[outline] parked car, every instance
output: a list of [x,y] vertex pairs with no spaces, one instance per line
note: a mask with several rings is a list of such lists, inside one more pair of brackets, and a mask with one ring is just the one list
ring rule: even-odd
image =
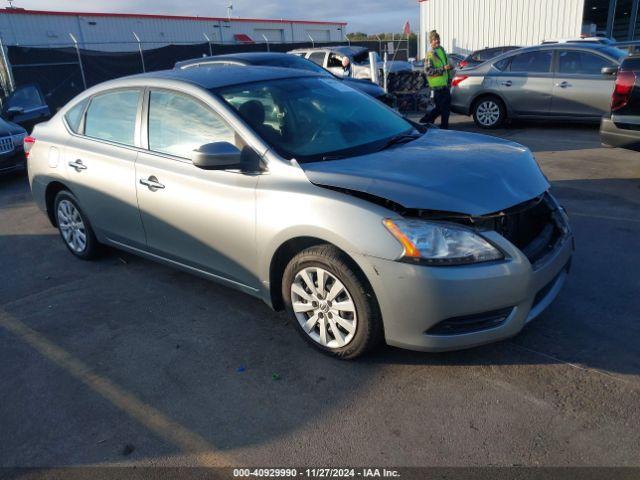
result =
[[612,99],[610,113],[602,118],[600,132],[602,143],[612,146],[631,149],[640,151],[640,55],[635,55],[624,59],[617,74]]
[[501,139],[419,126],[364,94],[320,73],[269,67],[229,67],[176,69],[121,78],[88,89],[60,110],[50,121],[37,125],[29,141],[29,178],[35,201],[59,230],[67,249],[79,259],[93,259],[102,243],[209,278],[257,297],[276,309],[286,308],[301,336],[321,351],[343,358],[356,358],[383,340],[399,347],[430,351],[466,348],[514,336],[556,297],[567,276],[573,249],[567,217],[549,191],[549,185],[529,149]]
[[458,65],[459,68],[474,67],[505,53],[521,48],[518,46],[505,46],[499,47],[487,48],[475,51],[463,58]]
[[349,77],[336,76],[318,65],[304,58],[283,53],[251,52],[212,56],[177,62],[175,68],[181,69],[208,66],[267,66],[297,69],[311,71],[339,79],[346,84],[363,92],[379,100],[393,108],[397,108],[397,100],[396,96],[388,93],[380,86],[367,80],[362,80]]
[[[307,49],[299,49],[293,50],[287,53],[306,58],[320,66],[328,70],[336,76],[343,76],[342,60],[345,56],[349,58],[352,65],[352,77],[359,79],[371,80],[371,73],[369,57],[369,50],[363,47],[349,46],[331,46],[326,47]],[[410,62],[400,61],[393,61],[389,60],[387,63],[388,72],[411,71],[412,69]],[[380,77],[382,79],[383,63],[376,51],[376,54]]]
[[482,128],[497,128],[507,119],[530,118],[599,122],[602,116],[608,110],[616,71],[626,52],[605,45],[585,43],[581,44],[551,44],[531,47],[507,53],[474,68],[469,68],[459,71],[452,81],[452,111],[465,115],[472,115],[477,125]]
[[1,114],[3,118],[19,125],[30,131],[36,123],[46,120],[51,116],[50,110],[39,86],[33,83],[19,86],[3,101]]
[[569,43],[592,43],[612,46],[617,42],[610,38],[604,37],[600,37],[596,36],[594,37],[583,37],[571,39],[547,40],[543,41],[542,44]]
[[2,174],[25,168],[25,159],[23,147],[23,143],[27,133],[23,127],[9,121],[0,118],[0,174]]

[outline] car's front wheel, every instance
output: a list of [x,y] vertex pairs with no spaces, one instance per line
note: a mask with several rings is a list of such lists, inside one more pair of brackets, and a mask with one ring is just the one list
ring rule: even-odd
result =
[[326,353],[345,359],[353,359],[365,353],[377,345],[383,337],[382,323],[376,299],[367,281],[344,253],[330,245],[320,245],[306,249],[294,257],[285,269],[282,285],[282,293],[286,308],[302,336],[315,347]]
[[506,110],[502,101],[496,97],[485,97],[477,101],[473,110],[473,115],[474,121],[478,127],[486,129],[492,129],[497,128],[502,125],[506,117]]
[[95,258],[99,252],[99,245],[92,228],[87,218],[79,207],[78,202],[74,195],[67,191],[63,190],[58,193],[55,199],[54,208],[56,223],[62,238],[67,247],[75,256],[84,260],[89,260]]

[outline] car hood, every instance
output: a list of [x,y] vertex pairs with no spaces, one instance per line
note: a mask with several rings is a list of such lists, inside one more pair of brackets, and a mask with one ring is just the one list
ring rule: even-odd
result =
[[348,85],[369,95],[374,97],[378,97],[384,95],[385,93],[384,89],[378,85],[371,82],[372,81],[352,78],[348,78],[344,78],[344,82]]
[[0,117],[0,137],[11,135],[16,135],[26,133],[26,130],[22,127],[14,123],[4,119]]
[[518,144],[483,135],[434,129],[430,129],[420,139],[372,154],[336,160],[300,164],[312,183],[322,186],[341,188],[361,192],[390,200],[406,208],[443,211],[478,216],[497,212],[534,198],[547,190],[550,186],[529,149]]

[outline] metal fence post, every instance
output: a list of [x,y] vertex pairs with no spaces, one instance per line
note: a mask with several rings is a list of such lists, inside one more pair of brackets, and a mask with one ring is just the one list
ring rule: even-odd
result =
[[312,43],[312,48],[315,48],[315,42],[312,36],[307,32],[307,35],[310,39]]
[[269,51],[270,53],[270,47],[268,38],[263,34],[262,35],[262,36],[266,43],[268,53]]
[[207,34],[203,32],[203,34],[208,43],[209,48],[209,52],[210,56],[213,56],[212,45],[211,46],[211,41]]
[[135,38],[138,43],[139,51],[141,60],[142,68],[143,73],[146,72],[145,62],[144,61],[143,50],[140,38],[139,37],[136,33],[137,32],[132,32]]
[[82,61],[81,54],[78,42],[74,35],[72,33],[68,33],[73,42],[75,46],[79,64],[82,79],[84,88],[86,91],[87,87],[87,83],[84,70]]
[[2,37],[0,37],[0,48],[3,62],[6,69],[7,74],[8,86],[10,91],[7,93],[11,93],[15,88],[15,84],[13,76],[12,67],[9,61]]

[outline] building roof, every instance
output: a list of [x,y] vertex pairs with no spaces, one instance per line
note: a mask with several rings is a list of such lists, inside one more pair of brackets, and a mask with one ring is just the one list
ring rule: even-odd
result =
[[346,22],[319,21],[276,19],[246,18],[238,18],[195,16],[168,15],[156,14],[116,13],[64,11],[54,11],[34,10],[12,7],[8,7],[0,10],[0,14],[42,15],[69,16],[94,17],[132,18],[145,19],[184,20],[238,22],[251,22],[301,24],[320,25],[333,25],[346,26]]

